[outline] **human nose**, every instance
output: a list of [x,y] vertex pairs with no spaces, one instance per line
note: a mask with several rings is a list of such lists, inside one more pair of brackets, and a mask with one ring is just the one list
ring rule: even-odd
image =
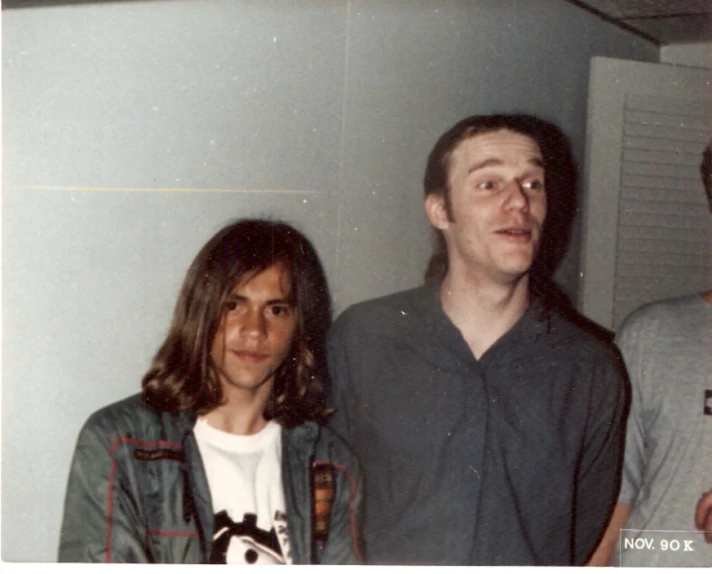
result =
[[525,212],[529,210],[529,197],[526,193],[523,184],[515,177],[510,183],[509,181],[506,199],[506,207],[513,209],[517,209]]
[[266,319],[263,314],[263,313],[258,310],[250,309],[243,318],[242,329],[241,329],[243,336],[254,338],[265,338],[267,330]]

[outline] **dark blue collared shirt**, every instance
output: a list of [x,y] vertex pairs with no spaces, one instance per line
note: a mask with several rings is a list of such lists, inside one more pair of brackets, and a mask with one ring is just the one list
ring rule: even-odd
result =
[[361,461],[365,477],[365,537],[367,561],[372,564],[521,565],[565,565],[586,563],[603,533],[618,493],[628,389],[621,362],[613,349],[534,300],[526,314],[477,361],[463,337],[442,310],[437,282],[425,286],[351,307],[337,320],[330,335],[329,358],[332,381],[332,405],[338,408],[331,426],[348,441]]

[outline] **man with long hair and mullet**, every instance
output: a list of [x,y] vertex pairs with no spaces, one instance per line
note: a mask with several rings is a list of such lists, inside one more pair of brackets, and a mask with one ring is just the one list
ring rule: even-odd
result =
[[326,335],[331,319],[330,299],[324,272],[314,248],[304,236],[286,223],[244,219],[221,229],[201,250],[188,270],[175,308],[169,332],[142,381],[142,392],[98,411],[90,417],[80,433],[69,475],[59,551],[60,562],[236,563],[259,564],[360,563],[359,518],[361,480],[357,463],[343,442],[325,428]]
[[336,322],[330,336],[329,359],[333,382],[334,429],[349,442],[361,462],[367,482],[364,510],[364,540],[369,564],[492,565],[583,565],[594,550],[616,500],[625,416],[626,391],[623,367],[612,348],[572,322],[538,274],[538,265],[557,260],[545,232],[560,232],[561,208],[575,191],[563,185],[571,170],[565,138],[555,126],[527,114],[466,117],[440,136],[427,161],[424,179],[424,211],[438,238],[423,286],[349,307]]

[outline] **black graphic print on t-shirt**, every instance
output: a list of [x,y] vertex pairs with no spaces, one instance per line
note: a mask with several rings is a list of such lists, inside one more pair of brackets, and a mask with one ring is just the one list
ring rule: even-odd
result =
[[227,564],[229,551],[233,563],[256,564],[283,564],[284,560],[278,538],[274,527],[268,532],[257,527],[257,518],[255,514],[244,514],[242,522],[236,523],[230,518],[226,511],[223,510],[214,515],[214,534],[210,562],[216,564]]

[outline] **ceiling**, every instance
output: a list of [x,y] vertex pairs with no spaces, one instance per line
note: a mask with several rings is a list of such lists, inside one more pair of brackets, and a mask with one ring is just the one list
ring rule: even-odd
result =
[[[592,13],[609,22],[627,30],[647,40],[659,45],[712,42],[712,0],[564,0]],[[111,0],[2,0],[2,8],[14,8],[107,1]]]
[[642,37],[661,45],[712,42],[712,0],[566,0]]

